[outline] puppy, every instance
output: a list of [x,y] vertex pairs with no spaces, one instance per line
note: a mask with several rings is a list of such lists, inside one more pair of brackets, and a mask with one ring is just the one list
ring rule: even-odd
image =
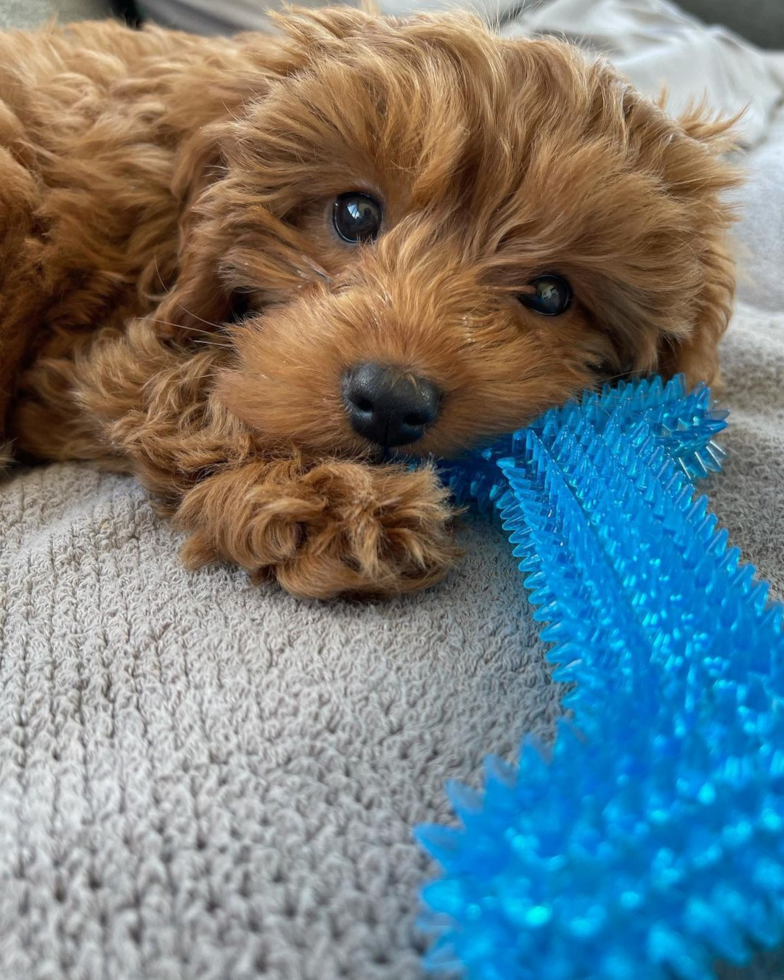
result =
[[734,281],[725,238],[731,215],[721,196],[736,180],[723,158],[728,126],[695,112],[675,121],[632,89],[611,67],[555,40],[501,40],[468,15],[422,16],[396,21],[350,8],[285,14],[280,35],[206,39],[160,30],[136,32],[108,22],[0,36],[0,407],[7,442],[21,459],[91,459],[135,473],[187,536],[183,558],[190,567],[227,559],[300,595],[395,594],[437,582],[455,560],[449,501],[432,468],[406,466],[406,458],[448,456],[524,424],[546,409],[605,379],[654,370],[712,381],[718,370],[717,344],[730,318]]

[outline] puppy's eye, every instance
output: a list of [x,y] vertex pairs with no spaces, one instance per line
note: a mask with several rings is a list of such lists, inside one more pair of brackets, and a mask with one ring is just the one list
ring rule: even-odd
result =
[[333,213],[333,224],[339,236],[348,243],[359,243],[373,241],[377,238],[382,220],[382,209],[380,204],[372,198],[359,192],[351,192],[340,195],[335,201]]
[[231,293],[229,314],[227,319],[229,323],[239,324],[246,318],[254,313],[253,300],[251,293],[240,290],[236,290]]
[[531,291],[520,295],[519,300],[526,307],[536,313],[545,316],[557,316],[565,312],[571,304],[572,298],[572,290],[567,281],[561,277],[553,274],[548,274],[535,278],[529,285]]

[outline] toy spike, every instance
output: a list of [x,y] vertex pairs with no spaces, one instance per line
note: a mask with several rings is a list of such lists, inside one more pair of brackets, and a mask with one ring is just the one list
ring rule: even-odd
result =
[[548,623],[542,637],[555,644],[548,658],[558,664],[558,678],[577,685],[567,698],[573,718],[560,724],[549,763],[532,747],[523,748],[518,769],[489,759],[485,795],[451,786],[449,793],[464,829],[419,828],[418,839],[442,865],[443,876],[424,888],[425,924],[435,937],[425,965],[476,980],[630,980],[710,980],[717,957],[743,964],[757,947],[784,943],[784,640],[781,608],[767,606],[767,587],[744,565],[689,480],[719,468],[723,456],[710,441],[725,417],[713,410],[704,385],[686,394],[683,382],[652,379],[594,392],[476,455],[445,467],[447,480],[458,495],[499,512],[526,575],[537,619]]

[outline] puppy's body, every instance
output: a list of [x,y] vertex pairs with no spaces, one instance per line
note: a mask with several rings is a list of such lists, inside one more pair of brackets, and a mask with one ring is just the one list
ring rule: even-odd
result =
[[[0,38],[0,413],[19,452],[41,458],[96,458],[135,472],[190,535],[185,557],[192,564],[228,557],[255,574],[272,573],[291,591],[320,597],[348,590],[390,594],[437,581],[454,558],[447,500],[430,470],[372,461],[395,445],[418,455],[448,454],[524,423],[547,407],[608,376],[653,369],[711,379],[717,368],[716,346],[729,318],[733,281],[724,241],[729,215],[719,196],[734,180],[716,152],[723,129],[694,116],[676,123],[633,91],[608,68],[555,41],[502,42],[468,18],[423,18],[399,23],[346,10],[288,17],[282,38],[202,39],[161,31],[135,33],[110,23]],[[340,237],[337,213],[364,220],[358,206],[377,221],[358,243]],[[400,410],[401,385],[417,411],[378,420],[378,398]],[[385,387],[365,406],[368,380],[383,375]],[[433,394],[422,416],[422,390]]]
[[[229,88],[236,82],[237,44],[162,32],[136,33],[111,22],[88,22],[63,30],[0,34],[0,334],[2,357],[2,397],[8,402],[20,364],[41,355],[70,355],[74,348],[89,346],[97,330],[123,330],[130,318],[152,311],[176,278],[181,223],[201,178],[194,173],[203,163],[193,137],[237,108],[238,98]],[[60,431],[38,435],[61,439]]]

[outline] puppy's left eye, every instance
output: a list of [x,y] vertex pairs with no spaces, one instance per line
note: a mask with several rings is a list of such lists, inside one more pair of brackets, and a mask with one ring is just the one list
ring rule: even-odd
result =
[[553,274],[547,274],[536,278],[529,283],[530,292],[520,294],[518,298],[523,305],[534,312],[544,316],[557,316],[565,312],[572,303],[572,291],[568,282],[560,276]]
[[382,223],[382,207],[376,200],[360,192],[349,192],[339,196],[334,203],[333,222],[336,231],[343,240],[352,244],[373,241],[377,238]]
[[227,322],[238,324],[255,312],[251,293],[241,290],[236,290],[231,293],[229,314],[227,318]]

